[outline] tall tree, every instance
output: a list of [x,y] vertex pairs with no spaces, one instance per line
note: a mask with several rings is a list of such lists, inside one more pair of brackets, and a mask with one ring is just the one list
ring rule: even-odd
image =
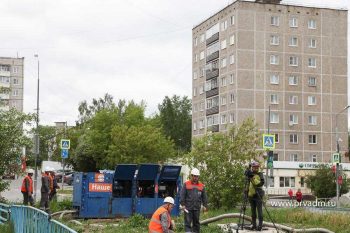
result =
[[[31,142],[29,138],[25,136],[25,131],[22,125],[26,124],[30,125],[31,121],[34,119],[33,115],[30,115],[19,112],[14,109],[7,111],[0,111],[0,161],[0,176],[4,175],[7,172],[11,172],[16,173],[20,171],[20,164],[22,153],[23,147],[30,146]],[[0,192],[4,190],[7,186],[7,183],[0,179]]]
[[181,98],[180,96],[175,95],[170,98],[166,96],[161,104],[158,105],[160,121],[164,130],[164,133],[172,139],[176,145],[176,149],[184,151],[189,151],[191,147],[191,127],[192,123],[191,112],[191,100],[185,96]]

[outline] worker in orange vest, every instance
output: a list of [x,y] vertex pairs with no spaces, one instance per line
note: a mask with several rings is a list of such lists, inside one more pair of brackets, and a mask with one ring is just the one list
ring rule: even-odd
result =
[[171,219],[170,213],[174,206],[174,199],[171,197],[166,197],[164,200],[164,204],[157,209],[152,216],[152,217],[149,224],[149,233],[173,233],[174,225]]
[[34,170],[32,169],[28,169],[27,173],[28,175],[24,178],[22,182],[21,191],[23,195],[23,203],[24,205],[28,205],[28,201],[31,206],[33,206],[34,205],[34,201],[32,196],[33,192],[33,182],[32,177],[34,173]]
[[50,184],[49,172],[52,171],[52,168],[48,167],[47,166],[42,174],[41,183],[42,181],[41,190],[41,196],[40,205],[40,209],[47,212],[48,213],[50,213],[49,202]]

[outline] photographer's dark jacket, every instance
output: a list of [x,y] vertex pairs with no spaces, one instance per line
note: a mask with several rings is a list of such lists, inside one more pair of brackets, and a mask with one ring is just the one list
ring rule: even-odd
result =
[[180,203],[181,205],[186,207],[187,210],[200,210],[201,208],[201,204],[207,208],[207,196],[204,185],[200,182],[197,183],[199,184],[194,184],[189,180],[185,182],[180,194]]
[[253,198],[262,198],[264,194],[264,190],[263,192],[262,187],[264,184],[264,179],[262,171],[257,173],[252,173],[252,177],[250,179],[248,195],[248,197]]

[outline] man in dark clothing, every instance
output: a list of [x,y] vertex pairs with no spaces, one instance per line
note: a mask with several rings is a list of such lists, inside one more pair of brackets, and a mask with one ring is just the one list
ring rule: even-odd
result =
[[201,207],[202,203],[204,207],[204,211],[207,211],[208,208],[207,203],[207,197],[205,189],[203,184],[198,181],[200,173],[198,169],[194,168],[191,172],[191,180],[186,181],[181,191],[180,196],[180,203],[184,211],[185,225],[185,233],[200,233],[200,225],[199,220]]
[[[264,184],[264,178],[262,172],[259,172],[259,168],[260,166],[258,162],[254,162],[250,165],[252,166],[252,171],[248,174],[249,180],[250,178],[249,186],[248,195],[251,208],[252,216],[251,214],[252,220],[252,228],[250,229],[260,231],[262,230],[263,220],[263,214],[262,209],[264,192],[262,188]],[[255,212],[258,212],[259,225],[257,227],[256,223],[257,213]]]
[[23,195],[23,203],[24,205],[28,205],[28,203],[32,206],[34,205],[34,201],[32,196],[33,192],[33,184],[32,177],[34,173],[34,170],[32,169],[28,169],[27,175],[23,180],[21,188],[21,191]]
[[61,189],[60,188],[58,185],[57,180],[55,176],[55,172],[53,171],[52,170],[51,174],[53,185],[52,191],[50,192],[49,197],[49,201],[51,201],[56,197],[57,189]]
[[46,211],[48,214],[50,211],[49,206],[49,202],[50,184],[49,173],[51,170],[51,168],[47,167],[46,166],[44,174],[43,172],[41,180],[42,181],[41,190],[41,194],[40,209]]

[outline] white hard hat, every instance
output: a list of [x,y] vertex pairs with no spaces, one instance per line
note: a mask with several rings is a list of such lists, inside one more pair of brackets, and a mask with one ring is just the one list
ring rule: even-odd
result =
[[164,203],[169,203],[174,205],[174,199],[173,198],[169,196],[170,197],[166,197],[164,200]]
[[191,175],[200,176],[200,173],[198,169],[197,168],[193,168],[191,171]]
[[27,173],[31,173],[34,174],[34,170],[33,169],[29,169],[28,168]]

